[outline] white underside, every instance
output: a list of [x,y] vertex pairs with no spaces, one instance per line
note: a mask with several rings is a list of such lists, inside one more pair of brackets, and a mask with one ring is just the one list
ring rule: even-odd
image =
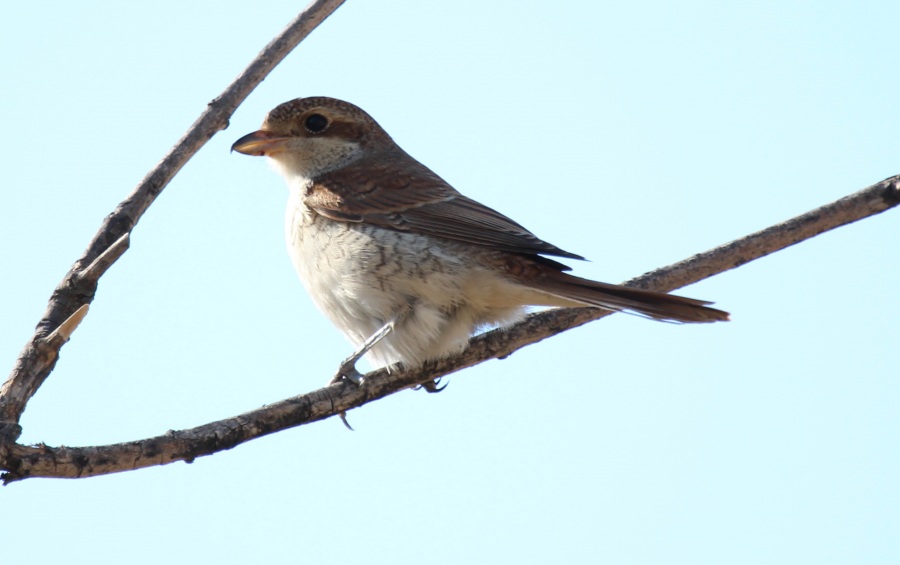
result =
[[286,234],[289,254],[302,282],[318,307],[357,347],[391,319],[396,319],[395,329],[372,349],[367,357],[376,366],[385,366],[398,362],[412,366],[462,350],[473,333],[487,326],[508,324],[522,318],[524,311],[523,304],[534,304],[534,291],[518,285],[459,253],[453,243],[359,224],[333,221],[312,212],[302,202],[303,183],[298,182],[291,190],[286,217]]

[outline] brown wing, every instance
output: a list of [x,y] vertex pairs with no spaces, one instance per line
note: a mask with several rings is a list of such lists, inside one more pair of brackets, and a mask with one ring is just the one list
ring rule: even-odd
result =
[[[305,198],[306,204],[318,213],[338,221],[363,222],[392,229],[461,241],[516,253],[550,255],[578,259],[583,257],[563,250],[538,238],[518,223],[492,209],[462,195],[437,175],[404,153],[399,152],[384,156],[363,159],[338,171],[324,174],[315,179]],[[548,260],[559,268],[564,266]]]

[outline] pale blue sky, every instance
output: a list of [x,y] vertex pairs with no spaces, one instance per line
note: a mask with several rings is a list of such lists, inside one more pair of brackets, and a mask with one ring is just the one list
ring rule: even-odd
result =
[[[835,2],[367,2],[351,0],[290,55],[165,191],[134,231],[131,249],[101,281],[97,300],[23,418],[24,441],[87,446],[137,439],[222,418],[324,385],[350,347],[305,296],[284,251],[282,220],[286,189],[263,161],[227,152],[234,139],[257,128],[268,109],[297,96],[328,95],[353,101],[374,116],[405,149],[465,193],[511,216],[548,241],[592,259],[573,266],[580,275],[614,283],[755,231],[900,172],[898,4]],[[680,291],[733,312],[733,323],[692,328],[617,315],[454,376],[442,395],[405,392],[350,413],[355,433],[332,420],[282,433],[194,462],[80,481],[29,480],[0,490],[3,556],[9,563],[180,563],[895,563],[900,561],[900,386],[897,347],[900,215],[893,210]],[[3,8],[0,160],[6,183],[0,194],[0,231],[7,301],[0,325],[0,356],[10,368],[62,276],[109,213],[225,86],[304,3],[272,2],[15,3]]]

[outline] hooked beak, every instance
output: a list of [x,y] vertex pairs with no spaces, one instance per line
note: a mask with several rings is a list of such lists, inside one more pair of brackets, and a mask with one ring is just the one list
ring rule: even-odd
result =
[[264,130],[260,130],[244,136],[239,139],[232,145],[231,150],[247,155],[256,156],[264,156],[279,152],[283,150],[285,145],[291,138],[288,136],[280,136]]

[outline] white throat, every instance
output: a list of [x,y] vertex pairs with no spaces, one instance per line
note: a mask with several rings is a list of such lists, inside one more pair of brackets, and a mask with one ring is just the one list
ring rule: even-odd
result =
[[362,150],[358,142],[332,138],[298,138],[291,141],[285,149],[269,156],[270,163],[287,181],[290,186],[299,180],[304,181],[344,166],[357,159],[361,155]]

